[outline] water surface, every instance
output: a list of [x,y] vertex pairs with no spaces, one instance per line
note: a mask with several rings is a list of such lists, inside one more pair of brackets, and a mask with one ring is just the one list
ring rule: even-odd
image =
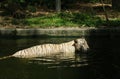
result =
[[[120,57],[119,50],[119,42],[120,38],[116,37],[117,38],[105,37],[89,37],[91,38],[87,38],[88,43],[91,49],[87,54],[76,55],[75,58],[62,59],[50,58],[40,58],[28,59],[10,58],[4,60],[0,60],[0,79],[120,79],[120,75],[119,77],[120,72],[119,55]],[[65,42],[70,41],[77,38],[78,37],[55,37],[53,38],[1,38],[0,41],[0,57],[7,56],[12,54],[19,50],[30,47],[36,45],[50,43],[61,43]],[[113,42],[114,40],[114,44]]]

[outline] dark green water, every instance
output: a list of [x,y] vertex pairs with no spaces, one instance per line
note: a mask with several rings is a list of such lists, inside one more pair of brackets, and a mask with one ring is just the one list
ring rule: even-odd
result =
[[[114,38],[108,37],[100,37],[102,38],[94,37],[90,37],[92,38],[87,38],[88,43],[91,49],[87,54],[83,55],[77,55],[77,58],[80,60],[72,59],[59,60],[49,59],[45,59],[37,58],[32,60],[13,58],[6,59],[4,60],[0,60],[0,79],[120,79],[120,75],[119,77],[120,71],[120,62],[119,64],[120,56],[120,51],[119,42],[120,38],[117,37],[113,39]],[[10,55],[19,50],[22,49],[32,46],[40,44],[51,43],[60,43],[76,39],[75,37],[68,37],[64,38],[61,37],[57,38],[17,38],[11,39],[13,38],[1,38],[0,41],[0,57]]]

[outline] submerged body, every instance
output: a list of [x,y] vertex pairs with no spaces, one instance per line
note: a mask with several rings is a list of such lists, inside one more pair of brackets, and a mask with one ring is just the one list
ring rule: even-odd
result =
[[0,59],[4,59],[12,57],[22,58],[26,58],[41,57],[49,57],[60,56],[64,58],[67,58],[65,57],[69,58],[73,58],[75,55],[76,50],[77,52],[80,51],[81,53],[81,48],[84,52],[85,51],[89,49],[89,47],[86,40],[82,38],[79,39],[73,40],[69,42],[58,44],[46,44],[34,46],[26,49],[21,50],[12,55],[3,57],[1,58]]
[[59,54],[60,55],[64,54],[64,55],[68,56],[73,55],[73,54],[75,51],[75,47],[73,46],[74,42],[75,41],[70,41],[70,42],[59,44],[46,44],[34,46],[23,50],[21,50],[12,55],[12,56],[22,58],[28,58],[37,57],[41,57],[54,56]]

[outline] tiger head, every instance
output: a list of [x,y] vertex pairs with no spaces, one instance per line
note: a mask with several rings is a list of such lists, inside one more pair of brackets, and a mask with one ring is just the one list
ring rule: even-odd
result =
[[81,51],[86,52],[89,48],[89,47],[86,40],[83,38],[78,39],[74,40],[74,44],[76,52],[77,51]]

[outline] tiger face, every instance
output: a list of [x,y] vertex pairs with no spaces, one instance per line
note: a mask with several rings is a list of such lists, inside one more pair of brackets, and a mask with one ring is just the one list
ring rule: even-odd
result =
[[82,38],[83,39],[78,39],[74,40],[74,44],[76,52],[77,51],[81,51],[81,49],[84,53],[85,52],[89,49],[89,47],[86,40]]

